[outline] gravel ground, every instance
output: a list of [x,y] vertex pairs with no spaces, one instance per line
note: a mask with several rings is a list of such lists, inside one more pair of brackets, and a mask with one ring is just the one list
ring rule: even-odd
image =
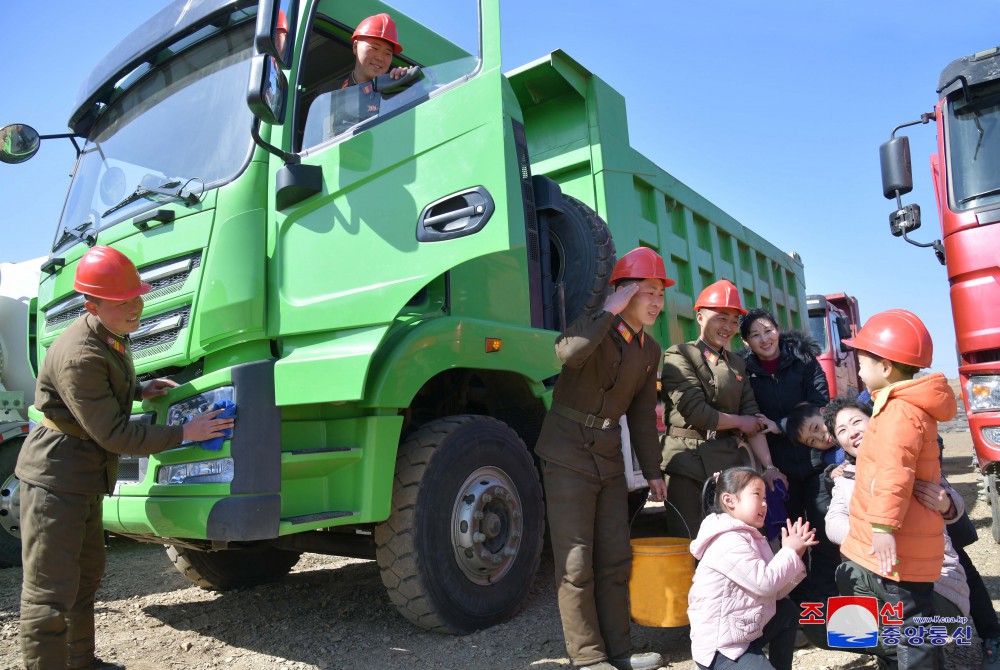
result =
[[[289,576],[279,583],[221,594],[198,589],[175,571],[162,548],[112,537],[108,553],[108,568],[97,601],[97,644],[100,657],[126,664],[132,670],[171,670],[179,668],[285,669],[368,668],[530,670],[568,669],[555,600],[551,556],[543,556],[542,566],[523,611],[507,623],[461,638],[421,632],[401,617],[387,598],[374,562],[305,554]],[[965,498],[981,539],[968,549],[997,605],[1000,597],[1000,554],[990,535],[990,509],[978,496],[978,476],[970,466],[972,446],[964,416],[955,421],[942,427],[946,442],[945,470],[953,484]],[[18,668],[18,610],[21,570],[0,570],[0,668]],[[668,668],[693,669],[686,628],[662,629],[633,626],[636,649],[663,652]],[[819,669],[876,667],[872,658],[808,648],[796,651],[795,666]],[[978,639],[961,656],[950,659],[949,668],[965,670],[981,667]],[[985,667],[1000,670],[1000,664]]]

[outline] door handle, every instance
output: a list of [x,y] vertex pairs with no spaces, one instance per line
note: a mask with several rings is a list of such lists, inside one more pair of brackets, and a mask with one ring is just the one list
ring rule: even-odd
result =
[[424,226],[443,232],[461,229],[469,225],[473,218],[484,213],[485,209],[484,204],[477,204],[464,207],[460,209],[431,216],[424,220]]
[[495,209],[493,201],[484,187],[475,187],[439,200],[427,206],[420,215],[417,230],[417,239],[422,242],[439,241],[472,234],[483,228]]

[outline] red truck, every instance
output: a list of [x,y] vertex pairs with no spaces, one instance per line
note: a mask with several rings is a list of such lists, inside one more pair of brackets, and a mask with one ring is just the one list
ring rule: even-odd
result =
[[[939,261],[947,267],[963,397],[975,450],[992,510],[992,536],[1000,544],[1000,497],[996,488],[1000,464],[1000,224],[1000,127],[1000,46],[952,61],[942,72],[937,89],[939,100],[932,112],[922,114],[918,120],[902,124],[893,129],[889,141],[879,147],[884,197],[896,200],[897,209],[890,214],[890,232],[915,245],[932,248]],[[937,152],[929,158],[941,229],[941,239],[922,243],[909,238],[907,234],[920,227],[920,207],[915,204],[903,205],[900,197],[913,189],[908,137],[895,135],[902,127],[935,122],[937,129]]]
[[810,334],[821,347],[821,353],[817,357],[827,377],[831,398],[846,395],[856,395],[862,389],[856,352],[842,344],[841,340],[853,336],[860,327],[860,316],[857,298],[843,293],[823,295],[807,295],[806,299],[808,312]]

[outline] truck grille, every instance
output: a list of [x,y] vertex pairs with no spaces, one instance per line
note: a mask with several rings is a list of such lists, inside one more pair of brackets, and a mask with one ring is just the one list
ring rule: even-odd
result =
[[190,305],[177,309],[148,317],[141,320],[139,329],[131,337],[132,354],[135,360],[162,353],[171,347],[177,339],[180,332],[190,322]]
[[[141,279],[153,287],[143,298],[148,302],[181,290],[192,273],[201,266],[201,253],[191,255],[162,262],[142,268],[140,272]],[[45,312],[45,332],[58,330],[85,313],[83,296],[77,294],[54,305]]]
[[[125,455],[119,457],[119,465],[117,481],[119,483],[133,484],[141,481],[140,471],[145,470],[145,466],[148,462],[148,458],[141,458],[131,455]],[[146,461],[140,465],[140,460]]]

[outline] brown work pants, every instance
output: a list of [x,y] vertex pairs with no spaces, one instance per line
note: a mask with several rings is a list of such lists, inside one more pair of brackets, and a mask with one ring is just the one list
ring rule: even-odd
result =
[[543,468],[548,524],[553,551],[559,608],[568,654],[573,665],[580,666],[629,655],[631,650],[628,584],[632,556],[629,538],[627,491],[624,475],[608,480],[586,475],[546,461]]
[[20,634],[23,665],[28,670],[47,670],[85,667],[93,662],[95,649],[94,608],[95,596],[105,568],[105,553],[102,518],[102,496],[77,494],[49,490],[21,482],[21,528],[23,571],[23,583],[21,599]]

